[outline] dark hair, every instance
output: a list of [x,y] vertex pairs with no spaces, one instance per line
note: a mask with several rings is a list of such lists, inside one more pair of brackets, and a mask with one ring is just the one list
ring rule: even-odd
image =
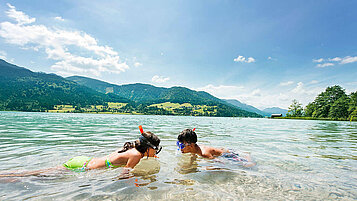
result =
[[180,133],[178,137],[178,141],[182,142],[195,143],[197,142],[197,136],[195,132],[191,129],[186,129],[184,130]]
[[[144,141],[139,139],[132,142],[125,142],[125,143],[122,150],[119,150],[118,153],[126,152],[126,151],[130,149],[135,148],[141,153],[145,153],[148,149],[149,148],[153,148]],[[143,132],[142,135],[148,142],[157,147],[158,147],[160,143],[160,139],[154,134],[148,131],[147,132]]]

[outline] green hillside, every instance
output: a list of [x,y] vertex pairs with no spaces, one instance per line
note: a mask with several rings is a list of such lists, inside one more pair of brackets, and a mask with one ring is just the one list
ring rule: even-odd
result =
[[198,92],[184,87],[173,87],[169,88],[157,87],[147,84],[136,83],[136,84],[121,85],[117,85],[111,84],[98,80],[85,77],[75,76],[66,78],[68,79],[82,85],[89,87],[98,91],[104,93],[110,88],[113,88],[113,93],[125,98],[129,99],[138,103],[158,103],[167,102],[178,103],[182,104],[183,103],[200,104],[215,103],[219,102],[224,103],[221,100],[213,96],[208,93],[202,91]]
[[53,109],[54,105],[64,105],[69,104],[78,107],[83,107],[87,105],[98,105],[103,104],[106,102],[121,102],[128,103],[129,101],[114,94],[103,94],[89,88],[63,78],[54,74],[49,74],[33,72],[25,68],[10,64],[3,60],[0,60],[0,110],[32,111],[43,111]]
[[159,107],[147,107],[153,104],[166,103],[164,102],[183,104],[188,103],[192,105],[200,105],[200,107],[209,106],[216,106],[216,110],[213,114],[207,111],[204,115],[210,114],[213,116],[230,116],[253,117],[262,117],[261,115],[243,110],[229,104],[205,92],[199,91],[199,92],[183,87],[173,87],[169,88],[157,87],[151,85],[138,83],[125,85],[116,85],[89,78],[76,76],[66,78],[70,80],[104,93],[108,91],[113,91],[113,93],[130,100],[135,101],[138,105],[137,110],[142,113],[149,114],[169,114],[192,115],[197,115],[192,109],[179,109],[182,111],[172,112]]
[[70,77],[66,79],[58,75],[35,72],[29,70],[0,60],[0,110],[11,111],[33,111],[66,112],[113,113],[167,115],[213,116],[252,117],[261,117],[260,115],[237,108],[205,92],[199,92],[183,87],[162,88],[146,84],[142,84],[116,85],[93,79],[78,76]]

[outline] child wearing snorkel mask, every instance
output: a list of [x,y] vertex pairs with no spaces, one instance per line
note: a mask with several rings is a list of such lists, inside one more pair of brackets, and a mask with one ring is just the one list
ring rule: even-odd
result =
[[80,156],[71,159],[67,162],[62,165],[69,169],[94,169],[107,167],[108,168],[113,167],[117,167],[125,165],[126,168],[133,168],[139,163],[141,158],[145,156],[150,157],[154,157],[160,152],[162,148],[159,144],[160,144],[160,139],[154,134],[148,131],[145,133],[140,125],[139,127],[141,134],[139,139],[133,142],[126,142],[121,150],[112,153],[106,156],[98,158],[92,158]]
[[186,129],[181,132],[178,136],[177,147],[178,145],[178,150],[179,150],[183,153],[193,153],[205,158],[214,159],[218,157],[223,157],[233,161],[241,162],[244,167],[251,167],[256,165],[256,163],[252,161],[251,157],[249,155],[244,157],[239,155],[239,154],[227,149],[223,148],[216,148],[208,146],[195,144],[197,143],[197,136],[195,132],[195,128],[193,129]]
[[[59,170],[65,170],[67,169],[81,172],[88,170],[101,168],[122,167],[126,170],[129,170],[137,165],[144,156],[150,157],[154,157],[161,151],[160,140],[156,135],[148,131],[145,133],[140,125],[139,127],[141,134],[139,139],[133,142],[126,142],[121,150],[112,153],[106,156],[101,157],[97,158],[93,158],[85,156],[78,156],[71,159],[65,163],[62,166],[34,171],[30,171],[19,173],[11,173],[1,174],[0,172],[0,177],[16,177],[33,176],[40,175],[47,172]],[[126,174],[129,171],[125,171]]]

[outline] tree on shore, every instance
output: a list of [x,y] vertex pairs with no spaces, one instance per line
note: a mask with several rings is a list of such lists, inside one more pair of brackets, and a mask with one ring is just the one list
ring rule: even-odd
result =
[[325,118],[339,120],[344,120],[357,119],[357,91],[353,92],[349,95],[346,94],[344,89],[340,85],[336,85],[331,87],[327,87],[325,91],[319,94],[315,99],[315,100],[307,105],[304,110],[304,117]]
[[348,110],[348,106],[349,100],[348,96],[342,96],[342,97],[335,101],[332,105],[329,111],[329,113],[328,117],[331,119],[337,119],[341,118],[343,119],[347,119],[349,115]]
[[356,92],[352,92],[350,96],[350,101],[348,105],[348,109],[349,117],[350,120],[357,120],[357,90]]
[[301,103],[300,103],[295,99],[294,99],[288,109],[288,113],[285,115],[288,117],[299,117],[303,116],[303,108]]
[[[331,87],[327,87],[326,90],[318,95],[313,102],[308,104],[305,111],[305,116],[309,116],[317,118],[330,118],[334,116],[332,115],[336,115],[336,111],[340,108],[344,108],[343,104],[345,104],[348,98],[344,90],[341,86],[337,85]],[[330,109],[331,109],[334,104],[334,110],[330,115]],[[342,98],[339,102],[335,102],[341,98]]]

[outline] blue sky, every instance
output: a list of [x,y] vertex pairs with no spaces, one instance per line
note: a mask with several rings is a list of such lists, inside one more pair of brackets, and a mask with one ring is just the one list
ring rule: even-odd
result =
[[310,102],[328,86],[341,85],[349,93],[357,90],[357,11],[357,1],[352,0],[348,1],[242,1],[234,0],[208,1],[204,0],[190,1],[62,1],[0,1],[0,57],[14,64],[26,67],[33,71],[39,71],[58,74],[64,76],[81,75],[117,84],[146,83],[164,87],[181,86],[196,90],[204,90],[220,98],[232,98],[259,108],[276,107],[287,108],[295,98],[304,105]]

